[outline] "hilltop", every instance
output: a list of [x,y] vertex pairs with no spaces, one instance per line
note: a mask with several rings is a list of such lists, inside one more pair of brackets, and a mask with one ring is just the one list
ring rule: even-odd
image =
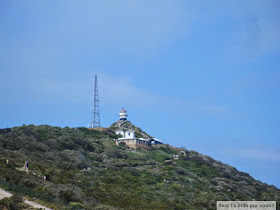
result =
[[[0,129],[0,187],[31,199],[35,197],[36,202],[55,209],[166,209],[216,209],[216,200],[278,200],[277,208],[280,208],[280,190],[275,187],[256,180],[246,173],[239,171],[233,167],[194,151],[185,150],[185,154],[180,154],[176,149],[169,145],[164,145],[158,148],[154,148],[134,150],[123,145],[119,146],[115,145],[114,138],[120,137],[113,132],[118,126],[113,124],[110,128],[99,131],[82,127],[76,128],[63,128],[44,125],[38,126],[32,125]],[[30,163],[30,170],[25,172],[22,168],[26,160]],[[143,136],[148,134],[135,126],[134,130]],[[6,203],[0,203],[0,209]],[[173,157],[179,155],[178,159]]]
[[128,120],[122,121],[120,120],[112,124],[109,128],[109,130],[114,131],[119,130],[117,129],[121,129],[125,131],[130,129],[134,130],[135,134],[136,139],[137,138],[141,138],[148,139],[153,138],[150,135],[145,132],[140,128],[134,125],[129,121]]

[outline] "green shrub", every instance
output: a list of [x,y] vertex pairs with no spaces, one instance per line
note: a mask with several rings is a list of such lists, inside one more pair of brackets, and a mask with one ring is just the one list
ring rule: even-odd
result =
[[170,149],[172,148],[166,147],[160,147],[159,150],[161,150],[168,154],[177,154],[179,153],[175,150]]
[[120,158],[125,159],[129,156],[122,151],[118,150],[108,150],[107,152],[106,150],[106,155],[111,158]]
[[73,191],[69,189],[64,189],[66,190],[61,190],[59,193],[59,198],[64,201],[69,202],[73,201],[76,202],[80,200],[78,199]]
[[20,195],[16,194],[14,196],[13,194],[10,198],[6,198],[1,201],[1,204],[5,206],[10,210],[15,210],[22,209],[19,204],[21,204],[25,201],[24,200]]

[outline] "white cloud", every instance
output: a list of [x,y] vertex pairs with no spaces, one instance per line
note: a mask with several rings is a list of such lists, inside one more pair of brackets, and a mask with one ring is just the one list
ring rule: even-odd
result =
[[98,73],[99,81],[100,89],[99,87],[100,92],[100,96],[105,104],[111,104],[125,106],[125,105],[141,107],[145,106],[149,106],[151,105],[153,101],[157,101],[158,97],[142,90],[141,88],[137,87],[129,77],[123,75],[115,76],[103,73]]
[[103,104],[111,104],[119,106],[129,106],[146,108],[153,109],[157,111],[169,113],[167,112],[171,111],[174,113],[179,115],[183,115],[191,113],[196,114],[219,115],[217,116],[226,115],[230,112],[225,106],[219,105],[207,102],[197,101],[176,97],[169,95],[158,95],[151,92],[144,91],[144,89],[135,85],[129,77],[121,75],[117,76],[114,76],[102,73],[98,73],[100,83],[100,96]]

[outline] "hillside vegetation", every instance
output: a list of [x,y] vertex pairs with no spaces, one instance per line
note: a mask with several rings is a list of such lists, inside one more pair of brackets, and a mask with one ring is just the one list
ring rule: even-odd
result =
[[[129,149],[125,145],[115,146],[113,139],[119,137],[108,129],[102,131],[92,130],[85,128],[68,128],[52,127],[47,125],[37,126],[31,125],[19,127],[0,129],[0,187],[20,195],[33,199],[51,208],[58,209],[184,209],[216,209],[216,200],[278,200],[278,209],[279,207],[280,190],[273,186],[262,183],[252,178],[249,174],[236,170],[235,168],[193,151],[186,150],[186,155],[181,154],[177,160],[172,157],[179,152],[168,145],[164,147],[136,150]],[[29,171],[22,170],[25,161],[29,162]]]

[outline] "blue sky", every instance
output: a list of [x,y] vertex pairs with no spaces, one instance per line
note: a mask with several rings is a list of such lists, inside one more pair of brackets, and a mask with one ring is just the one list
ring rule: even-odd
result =
[[258,180],[280,187],[280,128],[280,92],[280,26],[280,1],[251,0],[245,1],[72,1],[11,1],[0,1],[0,128],[31,124],[46,124],[71,127],[86,126],[90,124],[94,75],[98,74],[102,126],[107,127],[117,120],[119,110],[123,107],[128,110],[129,120],[150,134],[174,146],[184,146],[188,149],[197,151],[234,166],[238,169],[249,173]]

